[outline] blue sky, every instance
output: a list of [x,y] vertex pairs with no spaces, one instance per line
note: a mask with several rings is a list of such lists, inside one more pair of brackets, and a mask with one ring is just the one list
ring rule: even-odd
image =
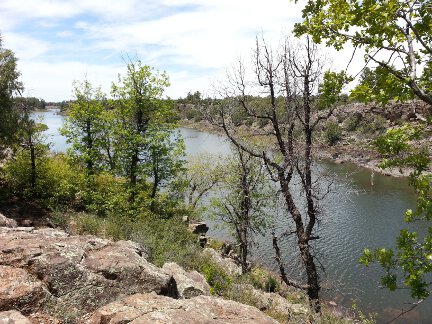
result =
[[266,1],[246,0],[116,0],[0,0],[0,29],[5,47],[13,50],[19,60],[19,66],[26,89],[25,95],[38,97],[54,101],[72,98],[72,81],[85,78],[109,92],[111,82],[116,80],[118,73],[125,71],[122,56],[138,56],[145,63],[170,74],[171,87],[165,93],[172,98],[184,97],[190,91],[212,92],[212,84],[224,78],[226,69],[231,66],[241,57],[249,59],[256,34],[263,32],[268,41],[277,44],[284,34],[292,29],[294,22],[301,20],[302,2],[296,4],[288,0],[270,0]]

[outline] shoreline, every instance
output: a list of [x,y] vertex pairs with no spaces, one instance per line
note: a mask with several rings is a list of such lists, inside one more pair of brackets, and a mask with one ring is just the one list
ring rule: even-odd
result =
[[[378,165],[381,161],[379,154],[371,149],[362,148],[356,143],[350,144],[342,142],[334,146],[330,146],[319,142],[314,145],[314,151],[316,158],[323,159],[335,164],[340,164],[349,163],[361,168],[367,169],[373,173],[378,173],[387,176],[397,178],[405,178],[409,176],[409,170],[400,170],[396,168],[391,168],[383,170]],[[219,128],[210,124],[206,121],[196,122],[184,119],[179,121],[179,126],[222,136],[226,136],[224,132]]]

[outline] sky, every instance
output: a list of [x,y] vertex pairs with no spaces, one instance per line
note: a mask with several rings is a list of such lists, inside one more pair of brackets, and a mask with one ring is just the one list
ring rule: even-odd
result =
[[[185,97],[188,92],[210,93],[213,86],[225,78],[226,72],[240,58],[250,60],[256,35],[262,33],[268,43],[277,46],[284,35],[289,34],[296,22],[300,22],[304,1],[275,0],[123,0],[0,0],[0,30],[3,40],[3,46],[14,51],[26,90],[24,95],[42,98],[48,101],[58,101],[72,99],[72,81],[85,79],[109,93],[111,84],[125,69],[125,57],[139,57],[143,63],[169,73],[171,86],[166,90],[166,95],[175,98]],[[334,68],[345,68],[350,58],[350,48],[341,53],[330,53]],[[354,71],[358,66],[351,67]]]

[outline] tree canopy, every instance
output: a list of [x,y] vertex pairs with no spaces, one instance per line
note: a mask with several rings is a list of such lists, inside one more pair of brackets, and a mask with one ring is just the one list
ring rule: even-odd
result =
[[22,92],[23,88],[23,83],[19,80],[20,74],[17,68],[17,60],[14,54],[11,50],[3,48],[2,44],[1,35],[0,36],[0,147],[5,144],[10,143],[16,133],[18,120],[18,113],[14,110],[13,99],[14,96]]
[[[325,42],[327,46],[331,46],[338,50],[342,49],[348,43],[355,47],[365,49],[365,62],[372,62],[384,69],[420,99],[432,105],[431,80],[430,75],[432,67],[432,7],[429,0],[327,0],[313,1],[309,0],[302,12],[304,21],[295,25],[295,33],[299,35],[308,34],[312,36],[314,41],[318,43]],[[379,85],[383,91],[381,97],[390,97],[394,93],[388,90],[390,83],[383,83]]]

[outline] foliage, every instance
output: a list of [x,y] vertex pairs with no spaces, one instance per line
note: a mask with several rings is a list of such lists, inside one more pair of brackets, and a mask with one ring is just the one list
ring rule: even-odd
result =
[[46,103],[44,99],[33,97],[15,97],[14,100],[14,106],[19,107],[20,107],[24,106],[29,107],[30,110],[44,110],[46,107]]
[[[373,1],[351,0],[329,0],[315,1],[309,0],[302,12],[303,22],[295,24],[295,35],[307,34],[312,35],[314,41],[318,43],[325,41],[327,46],[331,46],[338,50],[342,49],[346,43],[350,43],[356,48],[363,48],[365,52],[365,61],[374,63],[381,68],[375,72],[371,80],[366,80],[357,87],[355,93],[358,98],[385,102],[396,97],[401,100],[415,96],[432,105],[432,96],[430,92],[431,79],[427,78],[432,52],[432,36],[430,32],[432,24],[432,8],[429,0],[408,1],[402,0],[387,0]],[[423,75],[419,75],[420,67],[426,65]]]
[[253,245],[253,238],[257,235],[263,234],[264,230],[271,224],[271,210],[275,203],[276,194],[267,177],[265,168],[261,161],[233,146],[233,155],[228,158],[225,165],[223,166],[224,174],[217,188],[218,192],[216,196],[211,198],[210,211],[210,216],[222,221],[222,225],[228,229],[236,240],[240,247],[240,261],[242,265],[243,273],[247,272],[247,261],[249,248]]
[[224,270],[223,268],[213,262],[209,260],[204,263],[200,269],[207,281],[211,287],[210,290],[211,294],[221,295],[230,287],[231,283],[231,279]]
[[383,104],[388,103],[390,99],[397,101],[406,101],[414,98],[412,91],[400,80],[390,73],[389,69],[379,66],[374,69],[371,69],[367,67],[363,70],[359,83],[351,92],[351,98],[365,103],[372,102],[377,102]]
[[383,134],[387,128],[388,123],[386,119],[383,117],[379,115],[367,114],[361,122],[360,121],[359,127],[359,131],[369,136],[374,136]]
[[178,136],[172,136],[176,125],[174,110],[171,102],[162,99],[163,91],[169,84],[167,73],[155,71],[150,67],[138,60],[127,64],[127,74],[119,77],[118,83],[112,85],[112,94],[114,98],[115,121],[114,134],[118,163],[117,172],[129,179],[130,202],[135,200],[137,181],[149,178],[153,178],[153,188],[150,196],[154,198],[161,185],[172,178],[175,174],[181,170],[181,159],[183,151],[182,143]]
[[344,125],[345,129],[350,132],[353,131],[355,131],[360,124],[362,117],[363,116],[359,113],[357,113],[350,116],[345,120]]
[[[424,237],[420,237],[416,232],[402,229],[396,239],[396,250],[381,248],[373,250],[365,249],[360,262],[367,266],[372,262],[378,262],[386,273],[381,279],[383,285],[391,290],[399,289],[397,269],[402,269],[405,286],[409,288],[413,298],[424,299],[429,296],[431,283],[429,277],[432,272],[432,229],[430,225]],[[432,217],[432,175],[428,172],[431,161],[428,148],[411,146],[411,141],[419,139],[424,129],[420,127],[414,127],[407,124],[401,127],[390,129],[375,141],[375,145],[384,158],[381,164],[381,168],[396,167],[408,167],[412,170],[409,178],[410,184],[414,189],[417,195],[417,205],[415,210],[407,210],[405,214],[405,222],[413,222],[419,220],[431,221]]]
[[319,99],[318,108],[327,108],[339,102],[341,93],[344,86],[348,83],[352,81],[352,77],[348,76],[344,71],[337,72],[327,71],[324,74],[323,79],[319,86]]
[[202,200],[209,196],[210,191],[221,181],[225,172],[224,165],[224,159],[222,159],[216,155],[208,153],[201,153],[190,157],[189,155],[185,166],[187,170],[180,175],[180,179],[185,185],[185,192],[184,190],[187,206],[193,210],[197,215],[204,207]]
[[72,207],[77,208],[82,205],[82,191],[84,179],[82,172],[79,172],[71,166],[63,155],[58,155],[54,157],[50,157],[44,156],[37,158],[36,162],[38,167],[38,181],[33,189],[30,184],[31,170],[29,167],[28,151],[22,149],[17,152],[16,156],[5,164],[4,171],[6,182],[16,195],[25,198],[29,198],[36,197],[43,205],[54,209]]
[[109,113],[105,111],[104,103],[105,97],[100,88],[95,88],[86,80],[82,82],[74,81],[74,92],[75,100],[69,105],[68,117],[61,132],[67,138],[67,142],[73,144],[68,152],[75,162],[85,167],[88,176],[93,175],[96,171],[106,169],[106,163],[105,154],[110,155],[109,146],[107,149],[107,142],[110,141],[109,127],[108,120]]
[[14,143],[16,133],[18,129],[18,122],[19,118],[18,111],[14,107],[13,100],[14,96],[21,93],[23,89],[23,85],[21,81],[19,81],[20,74],[17,68],[17,60],[14,54],[11,50],[3,48],[2,44],[1,35],[0,36],[0,156],[3,149],[7,146]]
[[325,136],[326,140],[329,145],[335,145],[342,137],[342,129],[336,121],[330,121],[326,123],[325,128]]

